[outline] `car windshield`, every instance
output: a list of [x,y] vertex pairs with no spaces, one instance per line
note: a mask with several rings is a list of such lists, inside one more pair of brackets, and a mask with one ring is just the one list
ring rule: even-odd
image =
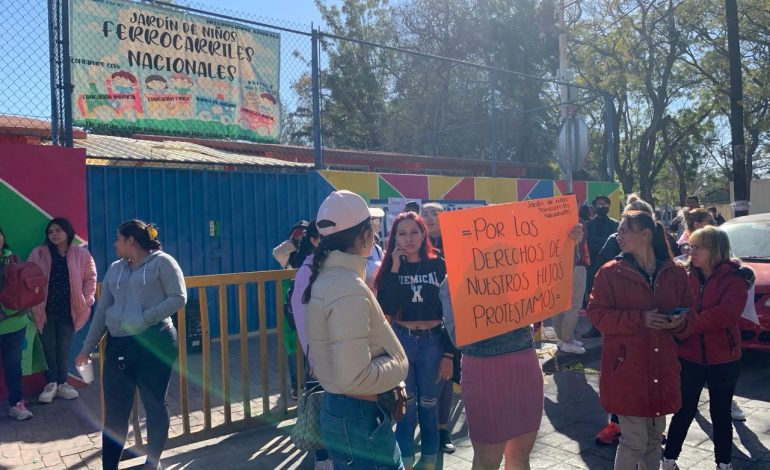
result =
[[750,222],[731,224],[727,224],[721,227],[728,235],[734,256],[745,258],[765,258],[770,260],[770,220],[766,221]]

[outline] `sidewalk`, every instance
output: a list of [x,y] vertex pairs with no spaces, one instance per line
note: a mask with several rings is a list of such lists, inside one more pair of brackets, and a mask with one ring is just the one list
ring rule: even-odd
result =
[[[584,469],[598,470],[611,469],[615,451],[615,446],[603,447],[594,444],[594,435],[606,422],[606,415],[598,403],[598,363],[601,339],[584,340],[587,353],[580,357],[555,352],[555,343],[542,342],[539,352],[546,371],[544,414],[537,442],[532,455],[532,468],[565,470]],[[49,405],[32,405],[31,410],[37,415],[32,420],[20,423],[4,417],[0,418],[0,469],[26,469],[101,468],[99,453],[101,438],[98,427],[98,395],[96,387],[81,390],[81,399],[69,402],[58,400]],[[168,470],[195,469],[313,469],[313,457],[295,448],[288,437],[294,421],[286,420],[273,427],[257,428],[171,449],[163,453],[164,468]],[[768,355],[747,354],[736,397],[749,418],[746,423],[735,423],[734,468],[756,470],[770,468],[770,368],[766,367]],[[708,392],[704,391],[699,414],[690,430],[679,464],[682,470],[713,469],[713,445],[709,437]],[[464,411],[458,394],[451,416],[452,429],[458,449],[454,454],[444,456],[443,468],[453,470],[470,469],[473,453],[467,434]],[[122,462],[121,469],[139,467],[145,460],[140,457]],[[588,329],[587,319],[581,317],[577,331],[582,332]]]

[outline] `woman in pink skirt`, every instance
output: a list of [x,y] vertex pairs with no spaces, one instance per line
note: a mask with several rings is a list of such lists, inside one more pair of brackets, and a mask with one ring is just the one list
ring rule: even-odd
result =
[[[543,411],[543,375],[535,349],[532,327],[527,326],[461,348],[462,354],[462,399],[464,403],[470,438],[474,449],[473,470],[498,469],[505,455],[505,470],[529,470],[529,456],[533,448],[541,422]],[[446,278],[440,289],[440,297],[443,308],[444,321],[450,337],[454,341],[454,316]],[[583,232],[579,225],[570,231],[569,236],[578,242],[582,241]]]

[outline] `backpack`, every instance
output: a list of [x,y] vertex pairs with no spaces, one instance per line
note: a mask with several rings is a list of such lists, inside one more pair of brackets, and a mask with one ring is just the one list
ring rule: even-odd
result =
[[2,288],[0,292],[0,303],[3,307],[14,310],[28,309],[45,301],[47,294],[47,280],[40,267],[32,262],[25,262],[5,265],[3,276],[4,280]]

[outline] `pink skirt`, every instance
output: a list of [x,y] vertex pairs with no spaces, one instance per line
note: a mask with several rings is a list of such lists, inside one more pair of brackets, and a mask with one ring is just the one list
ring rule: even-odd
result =
[[544,397],[543,384],[543,376],[536,350],[529,350],[488,357],[462,356],[461,392],[471,441],[483,444],[498,444],[527,433],[538,431],[541,423]]

